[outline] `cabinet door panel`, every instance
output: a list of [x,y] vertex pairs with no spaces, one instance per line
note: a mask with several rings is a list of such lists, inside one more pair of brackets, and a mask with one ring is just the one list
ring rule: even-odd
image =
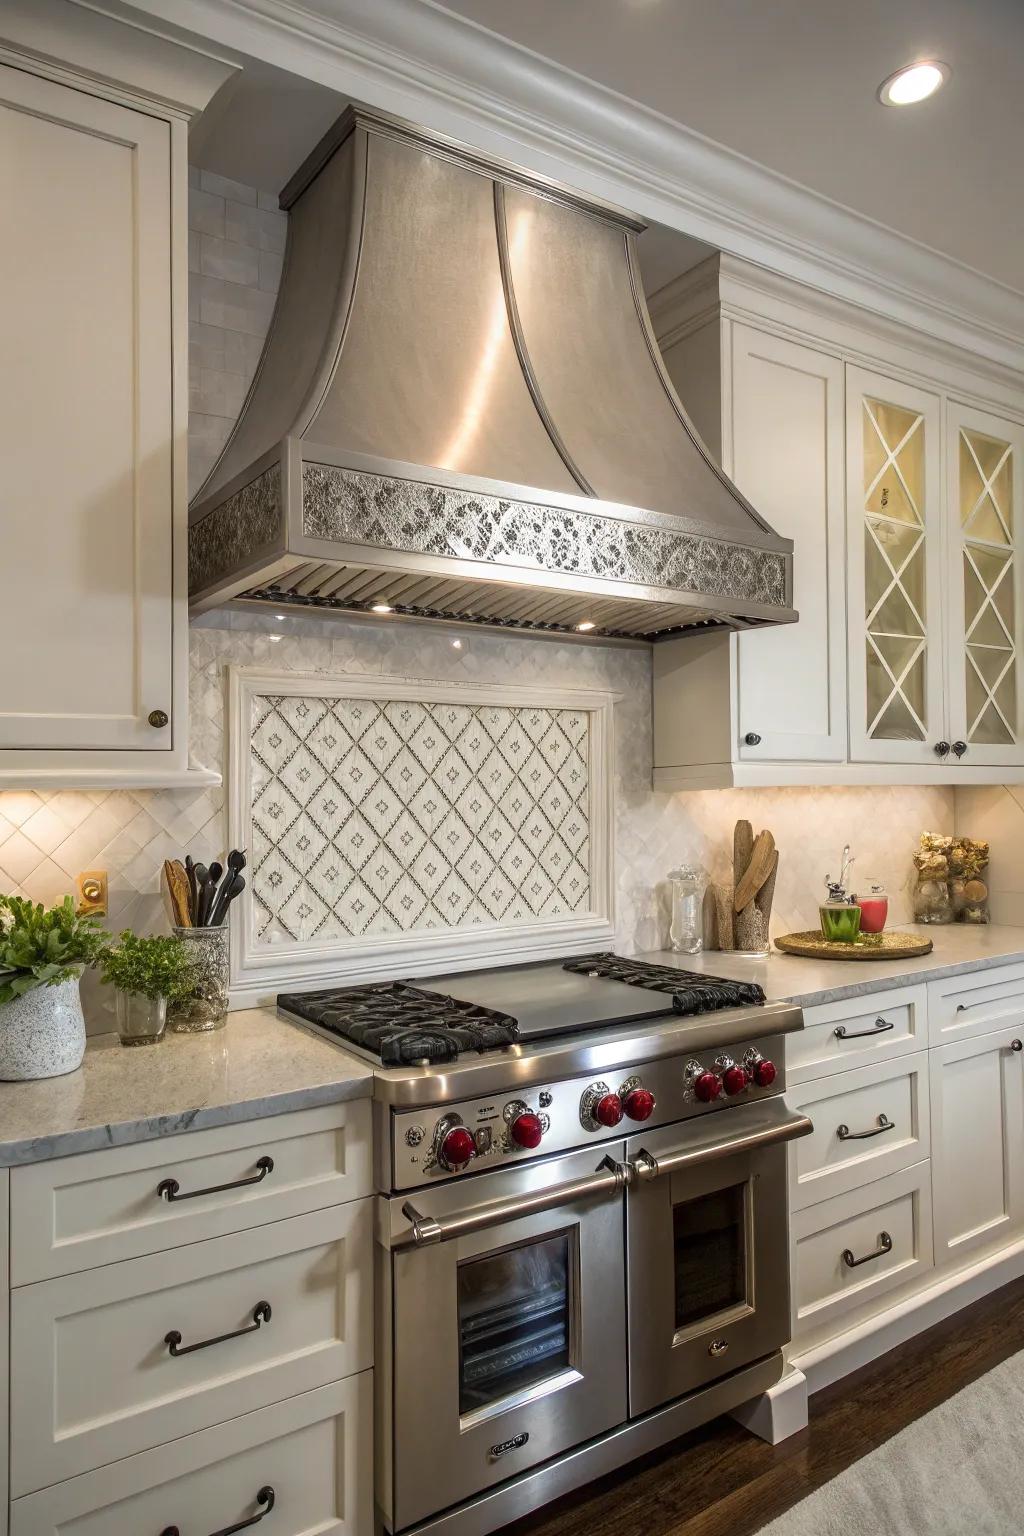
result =
[[853,760],[916,763],[936,763],[935,744],[945,738],[942,640],[943,621],[942,500],[940,477],[940,410],[938,397],[860,368],[847,367],[847,524],[849,567],[850,750]]
[[[794,603],[800,622],[738,637],[738,731],[740,758],[758,761],[770,759],[840,761],[845,755],[845,654],[843,512],[843,368],[838,359],[737,324],[732,328],[732,477],[779,533],[795,540]],[[752,731],[762,740],[750,747],[743,738]]]
[[948,402],[947,461],[951,489],[948,648],[951,739],[966,745],[959,759],[965,766],[1018,765],[1024,756],[1024,671],[1021,665],[1021,643],[1024,632],[1024,579],[1022,575],[1022,532],[1024,528],[1024,428],[955,402]]
[[1024,1221],[1024,1169],[1024,1052],[1013,1048],[1013,1041],[1024,1038],[1024,1031],[1013,1027],[947,1045],[930,1053],[933,1175],[936,1263],[956,1262],[976,1248],[1004,1244],[1012,1240]]
[[19,578],[7,583],[0,611],[0,653],[18,661],[5,668],[0,717],[0,749],[171,749],[171,729],[150,726],[147,715],[171,707],[172,452],[170,124],[17,69],[0,66],[0,202],[18,215],[6,221],[0,248],[0,319],[5,359],[0,374],[0,459],[4,463],[4,562]]

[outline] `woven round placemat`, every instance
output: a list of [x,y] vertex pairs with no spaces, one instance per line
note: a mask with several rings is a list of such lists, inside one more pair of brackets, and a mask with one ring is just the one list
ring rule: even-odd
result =
[[875,935],[863,935],[852,944],[825,940],[819,931],[812,930],[780,936],[774,940],[777,948],[786,953],[814,959],[857,960],[882,960],[908,958],[928,954],[934,946],[931,939],[895,932],[885,932]]

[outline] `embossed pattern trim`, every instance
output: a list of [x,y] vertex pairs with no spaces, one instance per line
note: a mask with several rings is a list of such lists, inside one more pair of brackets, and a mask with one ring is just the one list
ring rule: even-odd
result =
[[271,543],[281,534],[283,516],[280,464],[273,464],[189,529],[189,586],[191,593],[203,591],[221,577],[229,575],[261,548]]
[[249,742],[252,810],[252,918],[256,943],[268,944],[523,922],[587,913],[591,894],[589,711],[276,694],[253,698]]
[[308,537],[364,543],[383,548],[602,578],[782,606],[786,604],[786,558],[780,554],[592,513],[495,497],[428,483],[376,475],[339,466],[303,465],[303,531]]

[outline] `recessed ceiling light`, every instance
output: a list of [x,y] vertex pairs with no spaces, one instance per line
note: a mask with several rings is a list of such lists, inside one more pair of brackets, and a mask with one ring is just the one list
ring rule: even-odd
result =
[[575,626],[578,632],[587,632],[595,628],[595,621],[591,621],[582,621]]
[[901,106],[919,103],[932,95],[950,78],[951,72],[950,66],[938,61],[929,60],[915,63],[901,69],[883,81],[878,91],[879,100],[886,105]]
[[371,605],[371,611],[375,613],[382,614],[392,613],[393,609],[392,606],[383,602],[378,602]]

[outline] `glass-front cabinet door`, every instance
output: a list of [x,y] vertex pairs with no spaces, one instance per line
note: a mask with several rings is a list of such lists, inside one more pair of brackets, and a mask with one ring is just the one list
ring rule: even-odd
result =
[[1022,702],[1022,536],[1024,529],[1024,428],[952,401],[948,405],[949,482],[951,487],[948,658],[950,734],[953,753],[966,766],[1020,764],[1024,729]]
[[849,557],[850,750],[852,759],[931,764],[948,737],[943,695],[942,502],[940,479],[940,406],[939,397],[864,369],[847,368],[847,526]]

